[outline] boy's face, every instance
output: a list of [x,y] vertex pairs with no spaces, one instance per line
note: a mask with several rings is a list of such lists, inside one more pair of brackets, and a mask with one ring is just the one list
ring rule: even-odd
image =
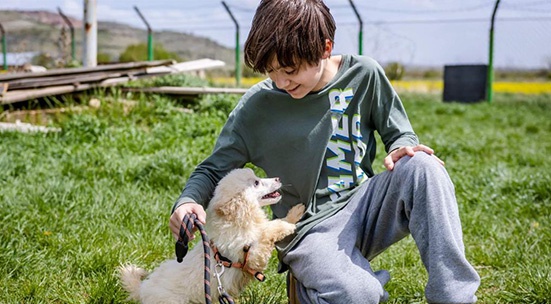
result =
[[273,58],[268,73],[269,78],[275,83],[278,88],[284,90],[295,99],[299,99],[302,98],[312,91],[317,91],[323,88],[334,75],[334,71],[332,72],[326,69],[331,53],[333,46],[332,41],[326,39],[324,52],[318,63],[314,65],[303,63],[296,67],[281,67],[276,57]]
[[276,85],[280,89],[284,90],[295,99],[299,99],[304,97],[310,92],[319,90],[326,84],[320,80],[322,80],[323,70],[324,65],[321,59],[317,65],[313,66],[306,64],[302,64],[298,67],[287,67],[281,68],[275,57],[272,63],[272,68],[268,70],[268,76]]

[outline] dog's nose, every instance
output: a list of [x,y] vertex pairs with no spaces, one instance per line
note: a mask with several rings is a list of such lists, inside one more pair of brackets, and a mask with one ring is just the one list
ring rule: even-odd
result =
[[278,182],[280,182],[280,178],[279,177],[275,177],[275,181]]

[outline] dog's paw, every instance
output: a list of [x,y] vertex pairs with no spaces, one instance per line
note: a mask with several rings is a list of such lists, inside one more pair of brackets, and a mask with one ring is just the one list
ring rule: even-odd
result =
[[295,224],[296,223],[301,219],[305,211],[305,206],[302,204],[297,204],[290,209],[285,219],[287,222]]

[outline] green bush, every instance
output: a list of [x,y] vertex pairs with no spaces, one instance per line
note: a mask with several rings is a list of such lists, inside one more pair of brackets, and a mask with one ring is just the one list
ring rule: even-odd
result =
[[[148,45],[144,43],[140,44],[129,45],[125,50],[119,57],[119,62],[125,62],[146,61],[148,56]],[[153,56],[155,60],[159,60],[172,59],[176,61],[182,61],[182,59],[175,53],[165,50],[163,46],[159,44],[154,44],[153,49]]]
[[397,62],[392,62],[388,64],[387,64],[385,68],[385,72],[389,80],[401,80],[403,77],[405,72],[405,68],[401,63]]
[[98,53],[97,56],[97,63],[100,64],[108,64],[112,62],[112,60],[109,54],[105,53]]
[[209,81],[187,74],[169,74],[171,75],[160,76],[162,77],[145,78],[141,79],[128,83],[127,86],[132,87],[148,87],[169,86],[192,87],[200,87],[209,85]]

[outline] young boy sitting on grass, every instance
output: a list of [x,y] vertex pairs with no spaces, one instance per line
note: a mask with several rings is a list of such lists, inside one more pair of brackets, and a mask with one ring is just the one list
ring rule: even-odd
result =
[[[278,244],[281,270],[290,269],[297,280],[296,292],[301,303],[378,303],[389,298],[383,286],[390,280],[388,271],[373,272],[369,261],[393,244],[411,233],[416,243],[429,276],[425,293],[428,303],[474,303],[480,278],[465,257],[461,226],[453,185],[441,161],[434,154],[432,149],[419,143],[400,100],[379,65],[371,58],[353,55],[332,55],[336,25],[328,7],[320,0],[262,0],[257,9],[245,47],[245,63],[255,71],[268,74],[269,78],[250,88],[230,115],[210,156],[197,166],[173,208],[170,224],[173,234],[177,237],[184,215],[195,213],[202,222],[207,221],[204,210],[218,181],[231,170],[251,163],[264,170],[268,176],[280,178],[284,184],[282,202],[271,208],[275,217],[282,218],[293,205],[306,204],[306,213],[298,224],[296,234]],[[375,130],[379,133],[388,153],[384,160],[385,171],[375,176],[372,166],[376,151]]]

